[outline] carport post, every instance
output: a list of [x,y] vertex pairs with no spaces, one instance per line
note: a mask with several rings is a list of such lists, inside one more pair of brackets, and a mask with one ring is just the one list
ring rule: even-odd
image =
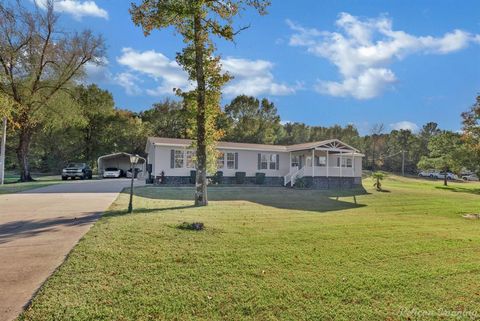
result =
[[0,150],[0,185],[4,185],[5,169],[5,157],[6,139],[7,119],[5,116],[3,119],[3,126],[1,143]]

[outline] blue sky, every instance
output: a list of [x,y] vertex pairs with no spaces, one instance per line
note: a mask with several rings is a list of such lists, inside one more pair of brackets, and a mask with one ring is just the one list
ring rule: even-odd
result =
[[[384,123],[388,130],[395,128],[416,128],[429,121],[438,122],[442,128],[456,130],[461,128],[460,113],[470,107],[480,89],[480,4],[477,0],[467,1],[431,0],[383,1],[351,0],[309,1],[305,0],[287,1],[273,0],[267,16],[259,16],[251,11],[245,12],[237,22],[238,26],[251,25],[237,37],[235,44],[217,40],[218,49],[225,69],[236,77],[224,90],[223,103],[228,103],[235,95],[243,93],[274,100],[283,121],[297,121],[313,125],[354,124],[365,134],[374,123]],[[182,44],[179,37],[170,30],[158,31],[145,39],[140,28],[134,26],[128,13],[130,1],[106,0],[85,1],[61,0],[56,3],[63,26],[70,30],[89,28],[105,37],[108,49],[104,67],[88,66],[88,79],[113,93],[117,107],[140,111],[167,97],[173,97],[171,87],[189,88],[188,81],[174,59]]]

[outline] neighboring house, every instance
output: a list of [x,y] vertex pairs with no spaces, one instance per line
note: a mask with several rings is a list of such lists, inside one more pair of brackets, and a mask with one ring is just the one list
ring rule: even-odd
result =
[[[287,146],[244,143],[218,142],[217,147],[219,154],[217,165],[219,171],[223,172],[222,183],[235,185],[238,181],[236,177],[240,171],[246,174],[246,183],[254,184],[257,173],[265,173],[264,185],[291,186],[301,178],[306,185],[314,188],[351,187],[361,184],[362,168],[362,154],[356,149],[336,139]],[[147,142],[146,151],[148,155],[147,162],[151,164],[152,174],[157,180],[164,174],[164,184],[191,184],[191,171],[195,171],[195,152],[192,148],[192,140],[154,137],[150,137]]]

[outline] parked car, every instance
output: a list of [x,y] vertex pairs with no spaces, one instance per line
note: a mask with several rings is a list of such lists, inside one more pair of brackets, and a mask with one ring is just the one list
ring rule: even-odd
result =
[[83,179],[92,179],[92,171],[86,163],[71,163],[67,165],[67,167],[62,170],[62,180],[66,180],[69,178],[74,179],[78,177],[78,178]]
[[447,180],[457,180],[458,178],[458,176],[450,172],[437,172],[432,176],[436,179],[445,179],[445,174],[447,178]]
[[479,181],[479,179],[477,175],[473,173],[469,173],[471,174],[466,174],[462,175],[462,179],[465,181]]
[[106,168],[103,173],[103,178],[118,178],[122,176],[123,172],[122,170],[114,167],[109,167],[111,168]]
[[[135,177],[133,178],[137,178],[138,176],[142,171],[141,169],[137,168],[135,168]],[[132,176],[132,169],[128,169],[126,173],[126,177],[129,178],[133,177]]]
[[420,177],[427,177],[434,178],[434,177],[437,172],[436,172],[433,170],[422,170],[424,171],[420,171],[418,175]]

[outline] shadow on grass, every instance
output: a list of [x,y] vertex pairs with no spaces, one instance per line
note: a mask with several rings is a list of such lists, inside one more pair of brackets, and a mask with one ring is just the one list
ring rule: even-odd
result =
[[[353,189],[337,190],[301,190],[279,187],[210,187],[208,196],[210,201],[246,201],[262,205],[283,209],[323,212],[342,210],[363,207],[367,205],[358,203],[357,196],[368,194],[363,187]],[[139,197],[162,200],[172,200],[193,201],[194,188],[190,187],[150,187],[135,188],[135,195]],[[133,212],[137,213],[144,213],[178,209],[184,209],[193,208],[193,205],[183,206],[178,207],[147,209],[138,209]],[[129,193],[128,189],[123,193]]]
[[470,188],[455,186],[436,186],[435,188],[437,189],[446,190],[454,192],[468,193],[473,194],[480,195],[480,188]]

